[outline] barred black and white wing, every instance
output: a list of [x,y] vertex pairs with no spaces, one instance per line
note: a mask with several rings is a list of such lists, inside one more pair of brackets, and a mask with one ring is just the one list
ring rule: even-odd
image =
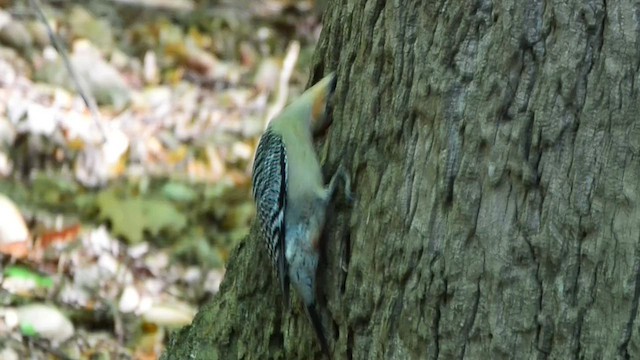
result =
[[254,160],[252,180],[252,190],[257,210],[257,218],[260,224],[261,234],[265,242],[270,259],[277,273],[283,295],[285,307],[289,307],[289,283],[285,253],[285,227],[286,222],[285,215],[287,188],[287,157],[286,150],[281,136],[267,129],[260,139]]

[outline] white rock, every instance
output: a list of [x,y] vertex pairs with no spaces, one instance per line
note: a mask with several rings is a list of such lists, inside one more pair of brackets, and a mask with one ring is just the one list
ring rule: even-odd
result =
[[26,224],[20,212],[13,202],[9,198],[2,194],[0,194],[0,218],[2,221],[0,224],[0,246],[26,241],[28,240],[29,234]]
[[128,313],[133,312],[137,308],[140,303],[140,297],[139,293],[135,287],[130,285],[125,288],[120,298],[119,305],[119,310],[124,313]]
[[9,347],[6,347],[1,350],[0,351],[0,359],[5,360],[19,360],[19,357],[16,351]]
[[55,343],[60,343],[70,338],[74,333],[74,327],[70,320],[56,308],[52,306],[41,304],[31,304],[17,308],[19,323],[21,328],[29,328],[34,330],[39,336],[47,339]]

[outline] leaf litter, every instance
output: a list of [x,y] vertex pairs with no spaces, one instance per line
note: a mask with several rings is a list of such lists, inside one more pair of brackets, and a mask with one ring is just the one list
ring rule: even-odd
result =
[[0,359],[90,359],[158,359],[170,332],[190,322],[199,306],[209,301],[217,292],[224,275],[224,266],[231,248],[247,235],[254,213],[250,198],[250,166],[257,139],[268,120],[304,87],[311,54],[319,33],[320,5],[310,1],[275,0],[251,2],[230,2],[139,0],[96,2],[42,2],[31,0],[5,4],[0,9],[0,212]]

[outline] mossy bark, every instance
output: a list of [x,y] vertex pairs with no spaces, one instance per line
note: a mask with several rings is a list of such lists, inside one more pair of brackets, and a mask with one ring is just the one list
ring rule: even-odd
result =
[[[319,293],[335,359],[427,359],[640,358],[637,312],[640,295],[640,102],[637,83],[640,54],[640,5],[627,1],[409,1],[335,0],[328,5],[323,33],[317,49],[315,79],[328,69],[337,71],[338,82],[333,124],[322,149],[327,175],[342,162],[352,175],[356,201],[352,209],[338,208],[329,219],[326,262],[321,270]],[[298,305],[290,317],[282,314],[277,286],[259,244],[252,235],[233,255],[221,293],[171,343],[164,359],[250,358],[321,358],[312,333]],[[340,255],[343,241],[348,245],[346,272],[341,272]]]

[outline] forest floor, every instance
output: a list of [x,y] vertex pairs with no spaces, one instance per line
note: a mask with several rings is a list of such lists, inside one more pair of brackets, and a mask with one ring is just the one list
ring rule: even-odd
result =
[[189,323],[200,305],[212,300],[224,275],[224,266],[231,249],[247,235],[254,211],[250,197],[250,167],[257,140],[269,119],[305,87],[313,50],[320,31],[320,10],[309,0],[212,1],[168,0],[50,1],[0,1],[0,359],[157,359],[172,331]]

